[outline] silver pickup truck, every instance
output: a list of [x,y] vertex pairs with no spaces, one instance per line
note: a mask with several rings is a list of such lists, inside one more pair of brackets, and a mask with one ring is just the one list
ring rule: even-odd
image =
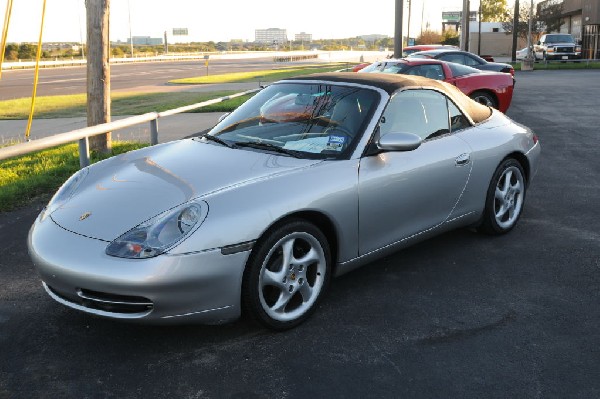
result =
[[560,60],[581,59],[581,46],[577,44],[573,37],[569,34],[544,34],[534,47],[535,58],[543,60]]

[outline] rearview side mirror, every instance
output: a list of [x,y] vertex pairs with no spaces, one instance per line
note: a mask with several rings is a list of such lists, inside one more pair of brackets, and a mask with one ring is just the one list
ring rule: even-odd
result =
[[421,137],[415,134],[411,133],[403,132],[397,133],[388,133],[382,136],[377,142],[377,148],[381,150],[390,151],[411,151],[417,149],[421,145],[422,141]]
[[219,117],[217,123],[219,123],[223,120],[232,113],[230,112],[228,112],[224,114]]

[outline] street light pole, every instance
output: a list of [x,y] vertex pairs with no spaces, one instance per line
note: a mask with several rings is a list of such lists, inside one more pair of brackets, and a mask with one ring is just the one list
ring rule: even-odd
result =
[[395,0],[395,24],[394,47],[394,58],[401,58],[402,56],[403,45],[402,41],[403,13],[403,0]]
[[481,33],[482,5],[483,0],[480,0],[479,7],[479,13],[478,11],[479,16],[478,21],[478,47],[477,54],[480,55],[481,55]]
[[468,52],[469,45],[468,47],[469,33],[469,0],[463,0],[463,5],[461,23],[461,49]]
[[134,56],[134,51],[132,35],[131,20],[131,16],[130,1],[128,0],[128,6],[129,24],[129,32],[130,44],[130,48],[131,58],[135,57]]
[[532,33],[533,13],[533,0],[531,0],[530,10],[529,17],[528,38],[527,43],[527,57],[530,61],[534,58],[532,52]]

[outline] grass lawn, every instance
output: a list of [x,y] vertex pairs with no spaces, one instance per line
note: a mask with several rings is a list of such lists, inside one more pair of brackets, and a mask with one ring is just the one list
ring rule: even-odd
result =
[[[576,62],[570,61],[569,62],[551,61],[545,63],[541,61],[534,63],[534,70],[562,70],[585,69],[600,69],[600,62],[587,62],[585,59],[580,62]],[[515,70],[521,70],[521,61],[516,63],[511,63]]]
[[[18,157],[0,161],[0,212],[10,211],[26,204],[35,198],[42,197],[48,200],[53,193],[65,182],[67,178],[79,169],[79,159],[78,144],[70,144]],[[119,142],[113,141],[112,148],[112,154],[104,155],[93,152],[91,154],[91,162],[93,163],[111,156],[126,152],[146,146],[146,144],[131,142]]]
[[[113,115],[137,115],[149,112],[159,112],[224,96],[234,94],[236,91],[218,91],[201,93],[191,92],[147,93],[112,93],[111,97],[112,101],[111,109]],[[177,83],[220,83],[270,81],[312,73],[338,70],[347,66],[347,63],[337,63],[324,66],[315,66],[289,67],[273,70],[267,70],[243,73],[236,73],[177,80]],[[86,117],[86,94],[81,94],[70,95],[48,96],[37,97],[35,107],[35,118]],[[0,120],[15,119],[28,119],[31,99],[27,98],[0,101]],[[190,112],[231,112],[252,95],[248,95],[198,109]]]
[[339,70],[347,67],[349,63],[339,63],[335,64],[327,64],[327,66],[312,65],[308,66],[283,68],[279,69],[255,71],[231,73],[227,74],[217,75],[202,76],[172,80],[168,83],[177,84],[205,84],[228,83],[241,83],[245,82],[272,81],[302,75],[321,72],[329,72]]
[[[137,115],[154,111],[159,112],[224,96],[235,93],[235,91],[220,91],[208,93],[180,92],[158,93],[112,93],[112,115]],[[35,107],[35,118],[86,117],[86,98],[85,94],[37,97]],[[30,98],[8,100],[0,101],[0,119],[27,119],[29,114]],[[193,112],[228,112],[240,105],[247,97],[241,97],[198,109]]]

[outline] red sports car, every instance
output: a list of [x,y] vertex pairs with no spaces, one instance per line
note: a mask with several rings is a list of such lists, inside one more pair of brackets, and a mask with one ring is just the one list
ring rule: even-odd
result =
[[358,72],[362,73],[377,72],[416,75],[447,82],[454,85],[471,98],[485,105],[493,107],[503,112],[507,112],[512,99],[514,83],[514,78],[509,74],[499,72],[483,71],[459,64],[451,63],[433,59],[397,59],[376,62]]

